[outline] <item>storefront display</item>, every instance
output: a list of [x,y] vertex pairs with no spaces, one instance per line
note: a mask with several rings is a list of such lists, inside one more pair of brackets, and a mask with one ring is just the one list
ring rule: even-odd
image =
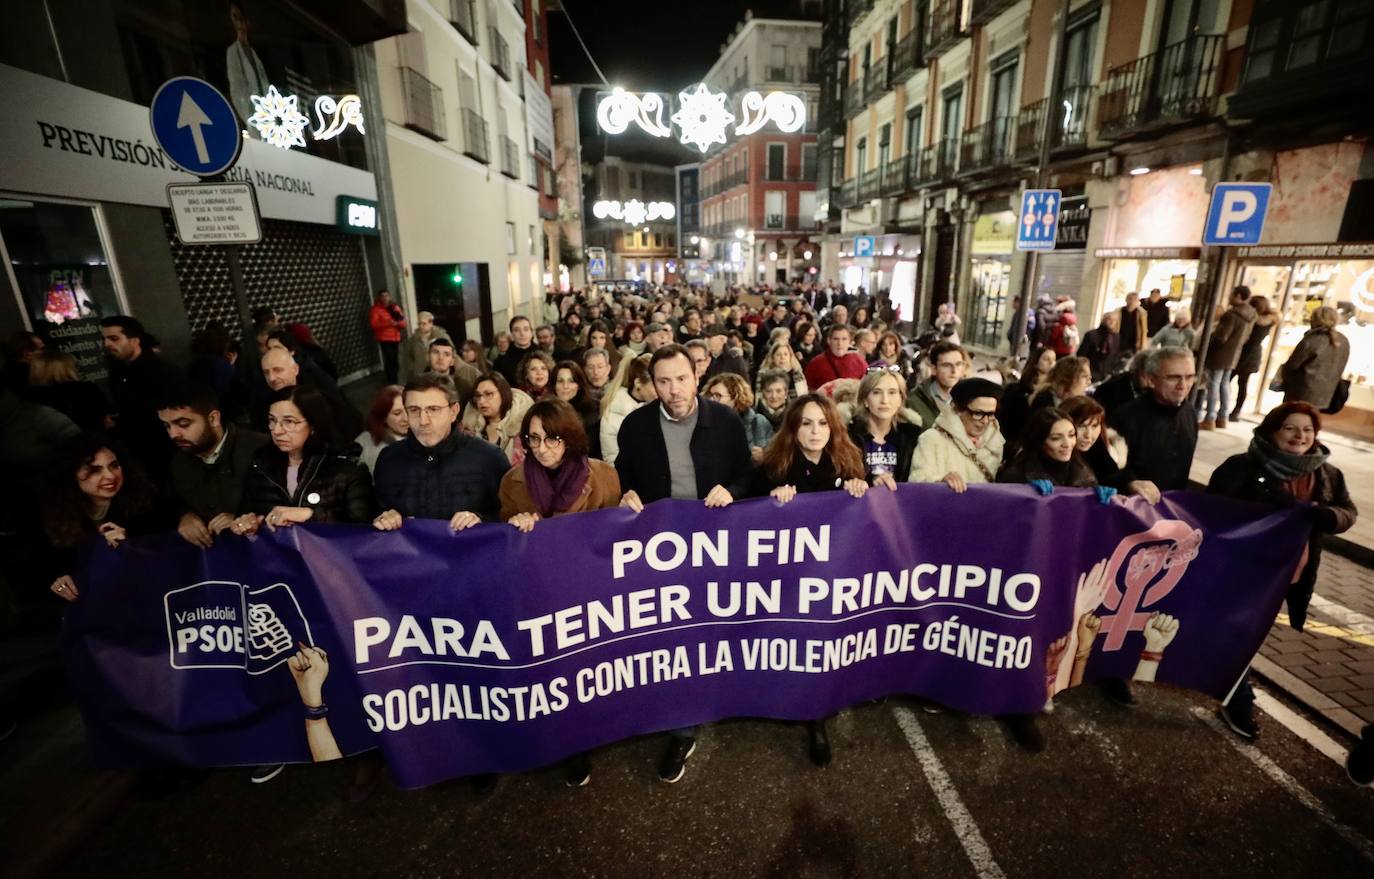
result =
[[975,222],[971,247],[970,288],[972,295],[966,318],[966,340],[973,345],[994,349],[1002,345],[1007,307],[1016,220],[1014,211],[1004,210],[979,215]]
[[1098,248],[1093,254],[1104,261],[1100,294],[1101,312],[1105,313],[1123,307],[1127,294],[1138,293],[1143,300],[1152,289],[1158,288],[1165,298],[1169,299],[1174,311],[1191,309],[1196,285],[1200,253],[1199,247],[1149,247],[1145,248]]

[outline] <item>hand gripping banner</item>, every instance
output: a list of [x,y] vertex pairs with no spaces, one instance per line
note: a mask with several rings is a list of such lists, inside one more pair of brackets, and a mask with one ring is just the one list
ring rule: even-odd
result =
[[475,772],[518,772],[628,737],[731,717],[811,719],[888,694],[914,694],[970,713],[1033,713],[1057,690],[1103,676],[1165,682],[1224,698],[1247,666],[1274,619],[1309,534],[1301,509],[1276,510],[1193,493],[1170,493],[1157,508],[1133,498],[1104,507],[1087,491],[1061,490],[1044,499],[1022,486],[976,486],[960,496],[942,485],[905,485],[854,499],[840,492],[799,496],[786,506],[763,498],[716,510],[685,500],[654,503],[639,514],[610,510],[541,521],[528,536],[501,524],[453,534],[444,522],[411,520],[399,532],[381,533],[359,526],[300,526],[248,539],[224,534],[206,551],[169,534],[109,548],[98,542],[84,548],[77,575],[81,594],[64,621],[63,648],[97,760],[104,765],[239,765],[322,760],[379,746],[399,783],[412,788]]

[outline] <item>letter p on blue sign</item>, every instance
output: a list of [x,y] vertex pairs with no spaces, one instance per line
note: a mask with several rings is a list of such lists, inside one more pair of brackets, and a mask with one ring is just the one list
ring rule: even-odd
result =
[[1270,183],[1217,183],[1214,188],[1204,231],[1203,243],[1208,246],[1246,246],[1260,243],[1268,203],[1272,188]]

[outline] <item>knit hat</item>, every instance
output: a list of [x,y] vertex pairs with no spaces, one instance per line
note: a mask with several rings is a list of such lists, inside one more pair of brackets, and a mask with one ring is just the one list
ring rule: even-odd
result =
[[973,399],[984,397],[1000,401],[1002,394],[1002,387],[995,383],[986,379],[978,378],[968,378],[960,381],[950,390],[951,398],[956,405],[965,409]]

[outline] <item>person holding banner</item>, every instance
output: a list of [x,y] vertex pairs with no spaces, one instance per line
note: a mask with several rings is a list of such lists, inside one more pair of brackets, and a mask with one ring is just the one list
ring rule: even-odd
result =
[[1126,487],[1133,494],[1139,494],[1152,504],[1157,504],[1163,491],[1187,489],[1197,441],[1199,423],[1187,403],[1197,378],[1193,354],[1187,349],[1172,347],[1150,348],[1142,365],[1145,390],[1140,396],[1114,410],[1109,409],[1108,423],[1122,436],[1128,447],[1127,468],[1135,477]]
[[370,471],[354,457],[339,454],[346,448],[357,448],[336,438],[328,404],[317,391],[292,385],[276,392],[269,407],[268,424],[271,442],[256,453],[244,488],[243,511],[230,528],[237,534],[255,534],[264,522],[271,530],[311,521],[318,523],[340,522],[365,523],[373,517],[375,508]]
[[[1288,619],[1294,629],[1303,630],[1320,563],[1324,535],[1344,532],[1354,525],[1358,512],[1348,492],[1342,472],[1329,462],[1330,451],[1317,440],[1322,418],[1315,407],[1303,401],[1288,401],[1270,411],[1255,431],[1247,452],[1229,457],[1213,473],[1206,491],[1242,500],[1284,506],[1300,503],[1312,503],[1308,513],[1312,528],[1309,544],[1299,560],[1287,596]],[[1221,710],[1221,717],[1232,730],[1248,740],[1257,737],[1260,731],[1254,717],[1254,696],[1247,671]]]
[[[708,508],[722,508],[747,495],[752,477],[751,455],[743,423],[728,406],[698,397],[697,377],[689,353],[682,345],[668,344],[656,350],[649,361],[649,372],[659,405],[646,405],[627,414],[618,432],[619,453],[614,463],[624,492],[620,505],[638,513],[649,503],[666,498],[703,500]],[[673,784],[683,777],[686,761],[695,750],[696,726],[674,730],[659,767],[659,779]]]
[[[764,451],[755,479],[755,496],[767,495],[784,504],[790,502],[797,494],[842,489],[855,498],[862,498],[869,488],[865,473],[863,454],[846,432],[835,404],[823,394],[811,393],[798,398],[788,409],[777,433]],[[832,752],[826,727],[826,717],[807,722],[809,756],[814,765],[822,768],[831,762]]]
[[854,414],[849,427],[849,437],[863,454],[865,476],[871,485],[883,485],[895,491],[897,482],[906,482],[910,474],[912,460],[922,432],[918,417],[913,410],[903,408],[905,383],[897,366],[873,366],[860,383],[858,391],[859,408]]
[[913,458],[907,482],[943,482],[957,493],[964,493],[970,484],[993,483],[1002,463],[1005,442],[998,428],[996,414],[1002,388],[988,379],[970,378],[955,383],[950,391],[952,407],[940,411],[932,426],[921,434]]

